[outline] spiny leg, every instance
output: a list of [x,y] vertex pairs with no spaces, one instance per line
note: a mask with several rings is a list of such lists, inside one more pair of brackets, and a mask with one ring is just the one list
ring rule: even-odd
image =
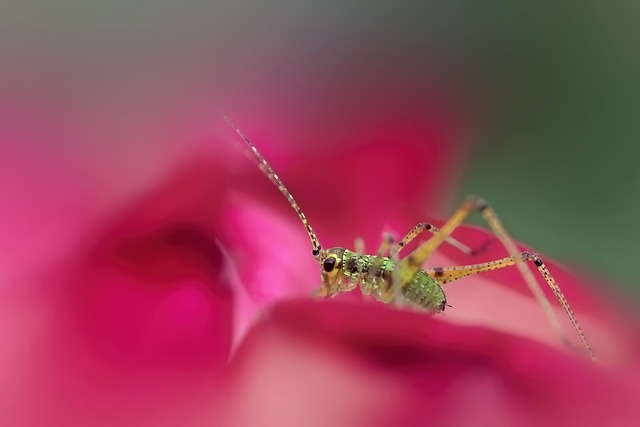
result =
[[[457,267],[433,268],[429,268],[425,270],[429,275],[435,279],[442,285],[471,275],[515,265],[528,261],[533,262],[544,279],[552,290],[559,289],[559,286],[542,260],[535,254],[525,251],[516,256],[503,258],[498,260],[482,263]],[[595,361],[595,357],[581,328],[578,333],[579,337],[590,357]],[[568,303],[562,292],[556,293],[554,292],[563,307],[568,307]]]
[[[397,260],[399,256],[399,252],[408,244],[418,236],[425,231],[427,231],[435,235],[439,233],[440,229],[429,223],[423,222],[417,224],[413,229],[409,231],[403,239],[391,248],[390,257]],[[447,237],[445,241],[458,249],[462,252],[470,256],[473,252],[469,247],[452,237]]]
[[[475,210],[479,211],[494,233],[505,247],[511,257],[518,257],[519,251],[494,211],[483,199],[475,197],[468,197],[441,229],[440,233],[436,234],[399,263],[394,272],[393,283],[389,290],[388,298],[393,300],[402,288],[412,281],[416,273],[442,242]],[[593,361],[595,356],[577,319],[564,295],[544,264],[538,259],[541,264],[536,261],[536,265],[551,288],[570,320],[585,350]],[[541,305],[547,317],[560,336],[566,340],[564,333],[550,303],[526,263],[517,263],[516,265],[532,293]]]
[[475,200],[467,199],[459,209],[455,211],[451,218],[445,223],[439,233],[435,234],[398,263],[394,271],[392,285],[388,291],[391,300],[405,286],[411,282],[422,265],[445,239],[459,226],[473,209],[475,205]]
[[[536,257],[533,261],[558,300],[568,317],[582,345],[592,360],[596,360],[595,356],[587,339],[585,334],[582,329],[566,298],[558,285],[541,259]],[[474,198],[475,202],[475,207],[480,213],[489,226],[496,235],[511,256],[516,255],[519,251],[514,241],[509,235],[494,210],[482,199]],[[529,288],[543,308],[547,316],[561,338],[567,342],[568,341],[550,304],[537,280],[535,278],[525,262],[516,264]]]
[[[507,257],[497,260],[481,263],[463,266],[447,267],[436,267],[424,269],[425,271],[442,285],[462,278],[480,273],[516,265],[517,263],[531,261],[535,263],[537,268],[540,269],[539,265],[544,266],[542,261],[536,254],[524,251],[516,256]],[[545,276],[543,272],[543,276],[548,283],[550,281],[556,283],[551,275]]]

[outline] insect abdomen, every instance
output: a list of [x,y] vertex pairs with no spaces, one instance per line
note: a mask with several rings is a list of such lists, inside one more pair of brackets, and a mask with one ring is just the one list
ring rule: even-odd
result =
[[[366,295],[373,294],[378,300],[390,289],[393,279],[393,271],[397,262],[385,257],[380,257],[359,254],[349,251],[345,251],[343,258],[344,275],[351,280],[359,282],[362,292]],[[419,270],[411,283],[405,286],[401,293],[404,300],[427,311],[436,312],[443,311],[446,305],[446,298],[444,292],[438,283],[423,270]]]
[[438,283],[423,270],[419,270],[414,279],[410,284],[406,285],[402,292],[404,299],[426,310],[436,312],[440,312],[444,310],[446,306],[446,297],[443,290]]

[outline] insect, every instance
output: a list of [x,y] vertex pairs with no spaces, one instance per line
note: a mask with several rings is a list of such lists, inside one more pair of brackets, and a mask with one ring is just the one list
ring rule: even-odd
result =
[[[322,284],[315,292],[315,296],[329,298],[341,292],[350,292],[359,286],[363,294],[372,296],[380,302],[407,305],[429,313],[438,313],[444,311],[448,305],[442,285],[460,278],[510,266],[516,266],[519,270],[529,288],[542,307],[547,317],[556,331],[564,340],[564,333],[548,299],[526,263],[532,262],[553,292],[567,315],[585,351],[592,360],[596,360],[590,345],[564,294],[544,263],[536,254],[519,250],[493,209],[483,199],[472,196],[468,197],[440,229],[429,223],[419,223],[396,243],[391,235],[385,236],[375,255],[362,254],[363,250],[352,251],[342,247],[323,249],[306,216],[274,170],[244,133],[225,116],[225,119],[249,147],[261,170],[286,198],[306,229],[312,245],[312,254],[320,268]],[[421,268],[439,246],[445,241],[464,253],[471,254],[471,249],[450,235],[471,213],[478,211],[510,255],[498,260],[471,265],[439,268]],[[432,236],[401,260],[400,251],[423,232],[429,232]]]

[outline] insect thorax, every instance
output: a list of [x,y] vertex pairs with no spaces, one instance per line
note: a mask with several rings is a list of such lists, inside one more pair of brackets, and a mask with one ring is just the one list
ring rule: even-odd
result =
[[[346,280],[354,285],[359,284],[363,294],[372,295],[377,299],[383,301],[393,282],[393,272],[398,262],[386,257],[359,254],[345,249],[342,258],[342,272]],[[399,303],[407,303],[424,310],[435,312],[443,311],[446,305],[446,296],[437,281],[422,270],[418,270],[414,279],[400,290],[398,296],[394,302]]]

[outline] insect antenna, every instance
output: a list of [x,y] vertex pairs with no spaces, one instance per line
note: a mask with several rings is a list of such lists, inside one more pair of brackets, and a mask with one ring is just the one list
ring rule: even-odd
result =
[[316,235],[313,231],[305,215],[289,191],[269,164],[249,139],[226,115],[224,118],[228,123],[245,142],[250,148],[259,164],[259,166],[262,171],[271,181],[285,197],[295,211],[305,227],[312,244],[313,249],[312,251],[314,258],[319,258],[323,251]]

